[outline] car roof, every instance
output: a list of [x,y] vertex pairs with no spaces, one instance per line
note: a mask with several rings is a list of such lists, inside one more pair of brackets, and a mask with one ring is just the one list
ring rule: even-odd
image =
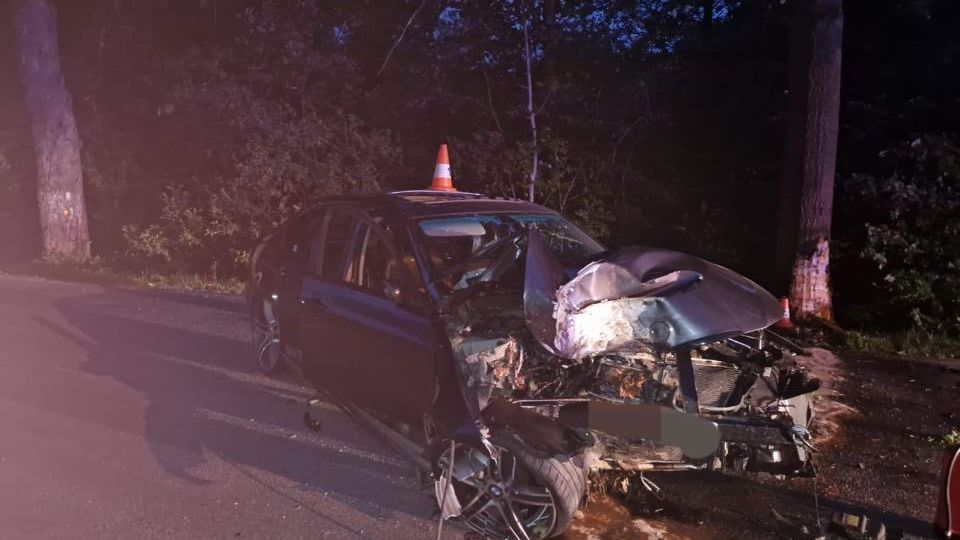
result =
[[557,214],[552,210],[530,202],[516,199],[490,197],[482,194],[465,192],[447,192],[431,190],[412,190],[348,196],[332,198],[321,202],[338,202],[364,204],[380,204],[391,207],[401,214],[412,219],[479,213]]

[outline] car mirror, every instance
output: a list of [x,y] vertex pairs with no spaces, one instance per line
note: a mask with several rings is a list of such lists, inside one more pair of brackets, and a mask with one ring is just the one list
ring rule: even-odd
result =
[[403,296],[400,285],[395,282],[389,280],[385,280],[383,286],[383,291],[384,297],[398,304],[401,302]]

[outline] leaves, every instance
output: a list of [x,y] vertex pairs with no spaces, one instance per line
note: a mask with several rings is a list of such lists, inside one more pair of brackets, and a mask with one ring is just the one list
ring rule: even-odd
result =
[[865,224],[865,244],[859,253],[862,258],[873,263],[879,272],[875,285],[883,294],[882,303],[896,311],[893,315],[905,324],[922,331],[960,335],[960,147],[952,138],[938,135],[920,137],[884,152],[886,172],[874,175],[857,175],[847,181],[847,188],[856,194],[857,203],[872,210],[873,220]]
[[[741,271],[763,283],[771,260],[783,141],[787,2],[717,0],[709,40],[703,31],[702,2],[689,0],[483,2],[476,0],[368,2],[341,0],[194,2],[92,0],[61,5],[62,53],[84,143],[83,155],[95,249],[126,264],[157,269],[239,275],[255,240],[306,203],[325,195],[428,185],[437,144],[449,142],[456,185],[461,189],[522,198],[531,163],[520,21],[529,20],[540,149],[538,202],[559,210],[610,244],[639,243],[689,251]],[[843,106],[831,273],[842,323],[889,329],[956,327],[957,224],[955,217],[957,165],[956,132],[959,49],[954,34],[960,12],[955,1],[925,0],[919,10],[911,3],[845,2]],[[404,28],[406,32],[379,77],[385,57]],[[20,153],[5,145],[12,168],[20,167]],[[15,170],[0,176],[9,184],[25,175]],[[892,25],[904,39],[889,40]]]

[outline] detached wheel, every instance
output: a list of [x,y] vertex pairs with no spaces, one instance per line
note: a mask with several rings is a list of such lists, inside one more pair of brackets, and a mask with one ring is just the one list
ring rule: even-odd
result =
[[279,323],[276,317],[273,303],[267,299],[263,299],[253,304],[252,325],[253,344],[258,368],[265,374],[277,374],[282,368],[282,347],[280,342]]
[[[454,452],[452,481],[449,476],[450,456],[449,445],[441,455],[437,465],[442,474],[435,485],[437,500],[445,516],[457,515],[468,528],[489,538],[519,540],[539,540],[559,535],[566,530],[586,493],[588,471],[570,461],[536,457],[518,441],[509,439],[496,442],[500,455],[499,460],[493,460],[484,452],[468,445],[454,444]],[[444,500],[444,488],[450,483]]]

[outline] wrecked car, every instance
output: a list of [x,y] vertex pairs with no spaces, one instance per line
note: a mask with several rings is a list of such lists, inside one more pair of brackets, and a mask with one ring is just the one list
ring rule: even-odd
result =
[[608,250],[556,212],[531,203],[457,192],[411,191],[328,199],[302,211],[261,243],[253,253],[248,293],[258,365],[266,373],[289,368],[408,457],[430,480],[443,518],[458,518],[469,528],[491,538],[539,539],[558,535],[568,527],[586,495],[591,471],[641,475],[646,471],[747,470],[782,475],[811,475],[810,395],[819,385],[797,364],[795,347],[769,329],[783,315],[778,300],[753,282],[728,269],[679,252],[639,247]]

